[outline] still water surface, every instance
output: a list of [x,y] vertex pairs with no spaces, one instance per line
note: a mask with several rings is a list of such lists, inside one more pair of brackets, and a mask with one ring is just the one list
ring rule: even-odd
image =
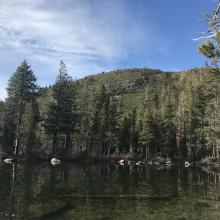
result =
[[220,219],[220,189],[219,176],[215,173],[208,173],[197,168],[159,168],[143,166],[128,166],[95,164],[69,164],[53,167],[49,164],[30,165],[18,164],[19,165],[5,164],[0,164],[0,219],[41,219],[66,220],[77,219],[82,220],[86,219],[103,220],[113,219],[124,220],[137,220],[148,219],[153,220],[192,219],[205,220]]

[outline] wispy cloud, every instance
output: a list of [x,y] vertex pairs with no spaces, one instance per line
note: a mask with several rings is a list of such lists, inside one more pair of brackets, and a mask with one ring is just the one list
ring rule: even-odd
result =
[[[140,56],[152,53],[151,51],[161,53],[167,53],[167,47],[162,47],[158,43],[157,31],[148,20],[146,14],[140,13],[125,1],[121,0],[98,0],[94,1],[86,0],[24,0],[9,0],[11,1],[0,0],[0,56],[4,58],[6,51],[14,51],[15,56],[20,56],[27,55],[33,62],[46,63],[54,68],[56,66],[59,59],[63,59],[73,72],[84,73],[92,73],[113,67],[119,62],[128,59],[131,55]],[[42,81],[42,76],[37,77]],[[12,59],[10,56],[5,59]]]

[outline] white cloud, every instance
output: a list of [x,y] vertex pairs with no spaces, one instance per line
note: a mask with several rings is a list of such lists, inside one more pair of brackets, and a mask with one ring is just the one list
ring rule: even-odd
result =
[[129,23],[129,19],[127,16],[123,16],[123,9],[119,7],[119,4],[102,4],[103,8],[99,10],[94,10],[90,4],[85,5],[75,1],[73,1],[72,5],[66,5],[66,10],[62,11],[58,8],[53,8],[53,1],[41,0],[36,0],[31,2],[26,0],[15,0],[5,1],[0,0],[1,9],[0,10],[0,39],[2,46],[9,46],[41,50],[54,55],[61,54],[72,56],[103,56],[107,58],[112,58],[124,55],[122,46],[127,47],[134,39],[136,31],[132,23],[126,27],[124,25]]
[[[14,59],[12,52],[10,57],[4,54],[8,54],[8,50],[13,51],[15,56],[29,58],[31,62],[46,65],[52,68],[51,72],[57,69],[58,60],[63,59],[70,68],[71,72],[82,73],[92,73],[108,69],[119,61],[128,59],[133,53],[139,56],[156,52],[161,53],[166,53],[167,47],[161,49],[158,42],[159,38],[156,34],[157,32],[150,24],[146,18],[146,15],[138,14],[126,1],[118,0],[98,0],[94,1],[86,0],[8,0],[10,1],[0,0],[0,58],[3,58],[10,63],[10,59]],[[39,75],[38,77],[42,82],[45,75]],[[0,68],[4,67],[7,64],[0,62]]]
[[9,0],[11,1],[0,0],[0,41],[2,46],[10,46],[24,48],[28,48],[32,50],[36,49],[38,53],[41,49],[43,53],[57,55],[57,54],[72,57],[85,57],[98,58],[103,57],[107,59],[116,58],[127,55],[127,49],[136,48],[137,44],[144,46],[141,43],[149,44],[149,40],[151,26],[145,22],[146,26],[136,20],[138,17],[133,15],[133,13],[123,1],[103,1],[99,0],[92,4],[93,1],[62,1],[36,0]]
[[6,77],[4,77],[0,75],[0,102],[2,98],[3,100],[5,98],[7,94],[6,89],[7,80]]

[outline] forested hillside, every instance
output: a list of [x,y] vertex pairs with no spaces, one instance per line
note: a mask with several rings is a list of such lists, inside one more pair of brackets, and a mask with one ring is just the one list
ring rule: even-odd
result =
[[67,159],[73,158],[77,155],[106,158],[114,157],[120,155],[134,155],[148,159],[160,156],[179,159],[190,159],[197,160],[208,156],[219,157],[220,139],[220,72],[218,68],[208,68],[194,69],[189,71],[174,73],[148,69],[137,69],[119,70],[87,77],[73,82],[67,71],[65,64],[61,61],[59,73],[55,84],[47,88],[38,88],[36,78],[29,65],[24,61],[10,78],[7,89],[8,95],[5,101],[0,103],[0,142],[2,156],[14,154],[28,159],[39,158],[50,158],[54,156]]

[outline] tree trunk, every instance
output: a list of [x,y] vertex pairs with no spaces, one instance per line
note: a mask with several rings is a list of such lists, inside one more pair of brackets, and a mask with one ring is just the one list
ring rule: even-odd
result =
[[147,144],[145,149],[146,153],[145,152],[146,156],[145,154],[146,159],[148,159],[148,156],[149,152],[148,151],[149,149]]
[[110,157],[111,150],[111,146],[109,144],[107,155],[107,157]]
[[21,117],[22,117],[21,112],[21,99],[19,102],[19,113],[17,122],[16,133],[15,148],[14,153],[17,157],[18,156],[20,144],[20,131]]
[[71,133],[68,131],[66,135],[66,140],[65,143],[66,141],[65,146],[66,149],[70,148],[72,140],[71,139]]
[[57,145],[57,132],[55,132],[53,138],[52,152],[53,156],[55,154]]

